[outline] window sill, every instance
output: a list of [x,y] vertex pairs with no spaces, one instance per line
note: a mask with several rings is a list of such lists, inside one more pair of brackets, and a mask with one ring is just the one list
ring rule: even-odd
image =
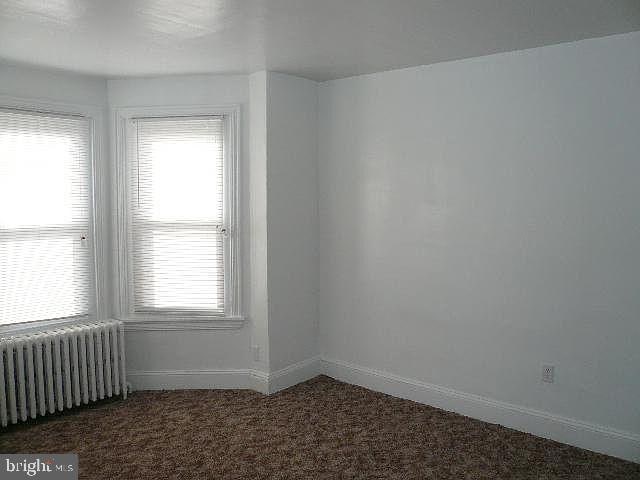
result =
[[163,319],[157,317],[138,319],[123,319],[124,327],[126,332],[149,331],[196,331],[219,330],[237,330],[243,328],[245,321],[245,317],[236,316],[234,317],[219,317],[197,318],[192,317]]
[[0,337],[4,338],[26,334],[33,334],[45,331],[54,330],[60,328],[93,321],[86,316],[80,316],[78,317],[66,318],[50,320],[44,320],[29,322],[25,322],[13,324],[0,325]]

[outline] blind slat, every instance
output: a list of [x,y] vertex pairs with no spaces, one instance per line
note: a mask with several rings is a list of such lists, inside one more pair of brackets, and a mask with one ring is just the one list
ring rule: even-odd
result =
[[132,263],[133,291],[132,310],[139,313],[194,312],[215,315],[224,315],[224,243],[221,231],[223,224],[223,117],[174,117],[170,118],[140,118],[131,120],[128,138],[130,240]]

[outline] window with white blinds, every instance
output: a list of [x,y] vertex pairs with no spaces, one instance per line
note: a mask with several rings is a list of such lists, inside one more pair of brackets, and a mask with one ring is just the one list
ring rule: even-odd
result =
[[79,116],[51,114],[0,108],[0,325],[83,316],[88,315],[92,304],[92,251],[90,247],[90,168],[91,142],[89,119]]
[[225,218],[225,125],[224,116],[192,116],[194,117],[132,118],[127,123],[128,219],[128,248],[130,292],[129,313],[184,314],[221,316],[225,315],[225,245],[227,231],[224,226]]

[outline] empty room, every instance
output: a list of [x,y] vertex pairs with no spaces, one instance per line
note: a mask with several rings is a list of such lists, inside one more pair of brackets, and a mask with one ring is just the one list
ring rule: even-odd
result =
[[640,480],[640,0],[0,0],[0,479],[181,480],[226,479]]

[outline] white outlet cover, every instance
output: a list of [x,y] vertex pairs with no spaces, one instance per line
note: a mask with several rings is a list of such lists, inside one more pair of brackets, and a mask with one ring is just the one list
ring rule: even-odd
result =
[[552,365],[542,365],[542,381],[548,383],[554,383],[555,371],[555,367]]

